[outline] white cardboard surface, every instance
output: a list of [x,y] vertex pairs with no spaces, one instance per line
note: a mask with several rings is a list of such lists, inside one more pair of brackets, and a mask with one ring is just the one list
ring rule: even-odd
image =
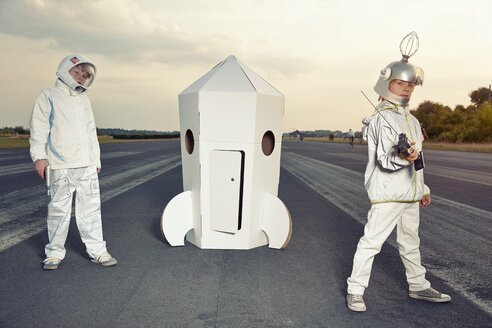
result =
[[[172,199],[163,212],[161,227],[166,238],[172,246],[183,245],[185,236],[188,241],[201,248],[232,249],[249,249],[268,244],[273,248],[284,248],[290,239],[292,229],[290,215],[286,207],[277,196],[279,179],[284,97],[280,92],[233,56],[229,56],[182,92],[179,96],[182,162],[184,192]],[[273,152],[267,156],[262,149],[262,140],[267,131],[275,137],[268,144],[273,145]],[[185,140],[188,132],[194,139],[193,152],[189,154],[189,139]]]

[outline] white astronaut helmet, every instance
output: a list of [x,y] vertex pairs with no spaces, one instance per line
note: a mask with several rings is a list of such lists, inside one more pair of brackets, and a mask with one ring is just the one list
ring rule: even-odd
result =
[[[71,89],[78,92],[84,92],[88,90],[93,82],[96,74],[96,66],[90,59],[85,56],[81,54],[72,54],[65,57],[60,63],[57,69],[56,76]],[[78,65],[82,71],[88,75],[88,77],[85,81],[83,85],[79,84],[70,74],[69,71]]]
[[380,76],[374,88],[375,92],[385,99],[393,103],[404,106],[408,105],[410,98],[394,95],[389,89],[389,85],[392,80],[401,80],[413,83],[416,85],[423,85],[424,73],[421,68],[408,63],[408,59],[416,53],[419,47],[419,40],[416,32],[411,32],[403,38],[400,44],[400,51],[402,55],[402,60],[393,62],[380,71]]

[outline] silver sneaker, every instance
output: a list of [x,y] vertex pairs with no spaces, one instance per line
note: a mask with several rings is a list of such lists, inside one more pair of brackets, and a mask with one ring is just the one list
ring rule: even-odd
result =
[[101,265],[107,267],[116,265],[118,263],[116,259],[113,258],[110,254],[106,252],[98,256],[94,259],[90,260],[93,262]]
[[441,293],[430,287],[429,288],[421,291],[410,291],[409,293],[409,297],[414,299],[423,300],[431,302],[447,302],[451,301],[451,297],[449,295]]
[[58,269],[59,265],[60,265],[61,261],[60,259],[51,257],[47,257],[43,262],[43,269],[46,270],[54,270]]
[[353,311],[358,312],[365,312],[366,310],[366,306],[363,297],[363,295],[353,294],[347,294],[346,300],[348,308]]

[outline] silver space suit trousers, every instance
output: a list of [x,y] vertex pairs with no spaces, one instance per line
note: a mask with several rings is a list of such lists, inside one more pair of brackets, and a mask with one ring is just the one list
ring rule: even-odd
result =
[[75,211],[76,223],[82,240],[90,257],[94,258],[106,252],[106,244],[103,238],[101,216],[101,204],[100,199],[98,175],[95,167],[85,167],[81,168],[51,170],[51,181],[50,188],[51,200],[48,206],[47,226],[49,242],[45,247],[45,253],[47,257],[52,257],[60,259],[64,259],[66,251],[64,246],[68,234],[71,216],[73,196],[75,192]]
[[425,276],[426,270],[421,264],[421,257],[419,248],[420,242],[418,231],[420,219],[419,212],[419,202],[405,203],[389,202],[387,203],[373,204],[368,213],[368,221],[364,229],[364,235],[359,241],[353,262],[353,267],[351,275],[347,280],[348,287],[347,292],[350,294],[356,294],[363,295],[368,285],[374,258],[380,251],[383,244],[390,235],[396,225],[397,231],[397,242],[400,256],[405,267],[406,277],[410,291],[418,291],[426,289],[430,287],[430,282],[426,280]]

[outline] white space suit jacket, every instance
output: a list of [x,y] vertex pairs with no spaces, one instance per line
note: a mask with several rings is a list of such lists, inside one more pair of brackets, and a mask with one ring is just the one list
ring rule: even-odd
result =
[[[418,171],[414,170],[414,164],[401,157],[395,148],[398,142],[398,133],[405,133],[408,139],[417,143],[413,146],[421,151],[423,139],[420,124],[407,108],[395,105],[385,100],[377,105],[380,113],[376,113],[362,122],[369,124],[366,130],[368,146],[368,161],[365,173],[365,186],[371,203],[398,202],[413,202],[420,201],[424,195],[430,195],[430,190],[424,183],[423,169]],[[397,131],[393,130],[390,125]]]
[[89,98],[83,93],[76,92],[71,89],[58,78],[54,87],[44,89],[36,100],[30,119],[30,154],[33,161],[40,159],[47,159],[52,169],[74,168],[92,166],[101,167],[99,146],[94,118]]

